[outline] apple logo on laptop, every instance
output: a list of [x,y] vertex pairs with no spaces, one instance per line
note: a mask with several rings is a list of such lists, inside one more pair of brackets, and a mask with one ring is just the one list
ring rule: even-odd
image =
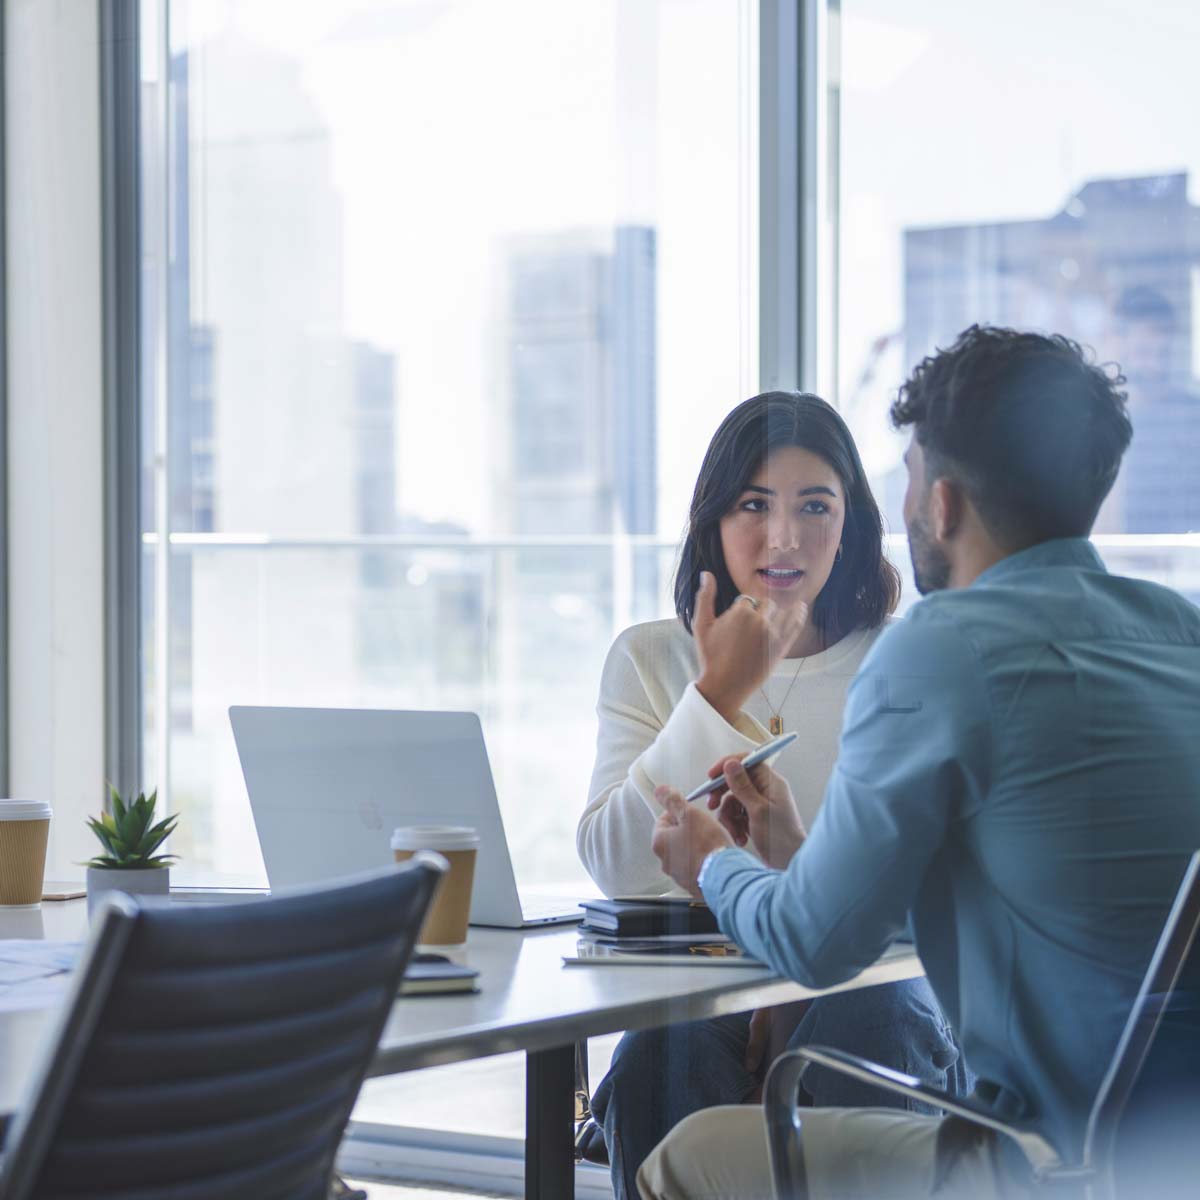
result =
[[365,828],[372,831],[383,830],[383,818],[377,804],[372,800],[363,800],[358,803],[357,807],[360,818]]

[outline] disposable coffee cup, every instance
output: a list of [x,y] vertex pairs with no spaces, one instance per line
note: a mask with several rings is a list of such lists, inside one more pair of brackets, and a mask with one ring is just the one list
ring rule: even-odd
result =
[[431,850],[443,855],[449,864],[449,870],[443,876],[417,940],[419,945],[439,948],[460,946],[466,942],[474,873],[479,839],[475,829],[464,826],[427,825],[401,827],[392,832],[391,845],[396,862],[408,861],[420,850]]
[[52,813],[50,805],[44,802],[0,799],[0,906],[15,907],[35,907],[41,903],[49,826]]

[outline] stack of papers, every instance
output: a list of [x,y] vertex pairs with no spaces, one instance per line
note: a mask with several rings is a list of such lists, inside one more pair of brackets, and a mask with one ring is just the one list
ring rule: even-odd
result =
[[662,965],[702,965],[719,964],[759,965],[746,957],[738,947],[719,930],[714,914],[704,903],[685,897],[637,897],[582,901],[586,916],[579,929],[580,937],[576,955],[565,957],[570,962],[655,963]]

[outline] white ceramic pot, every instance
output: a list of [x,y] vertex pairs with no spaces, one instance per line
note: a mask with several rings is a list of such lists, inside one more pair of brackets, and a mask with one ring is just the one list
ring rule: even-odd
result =
[[132,895],[168,895],[170,884],[170,866],[163,866],[141,869],[112,869],[87,867],[87,899],[89,916],[93,911],[107,892],[119,891]]

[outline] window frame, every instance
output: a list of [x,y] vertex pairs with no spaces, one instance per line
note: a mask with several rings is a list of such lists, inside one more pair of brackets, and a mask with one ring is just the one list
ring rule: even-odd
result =
[[759,0],[759,380],[761,390],[798,389],[832,395],[827,331],[828,307],[823,304],[833,283],[836,218],[829,201],[837,194],[825,165],[836,167],[836,128],[831,122],[828,89],[829,12],[840,0]]
[[[144,34],[146,0],[117,0],[103,6],[101,123],[103,199],[105,398],[105,754],[110,778],[130,786],[152,762],[166,808],[170,810],[168,709],[171,689],[167,610],[173,546],[212,545],[220,536],[172,531],[166,502],[171,466],[164,441],[165,399],[158,378],[164,371],[164,332],[143,329],[143,236],[170,239],[176,212],[144,207],[145,163],[140,137],[142,57],[150,45]],[[759,389],[814,387],[803,361],[817,341],[815,300],[801,296],[805,257],[817,243],[816,152],[801,160],[797,140],[808,123],[815,127],[825,72],[825,0],[742,0],[748,62],[760,77],[750,83],[743,129],[752,135],[756,123],[759,199],[742,234],[758,253],[751,266],[750,305],[758,343],[745,346],[751,366],[747,383]],[[153,37],[169,62],[170,0],[154,0],[158,26]],[[151,594],[154,611],[154,679],[146,678],[143,659],[149,647],[142,624]],[[145,488],[151,486],[146,453],[153,454],[154,529],[144,532]],[[150,405],[159,424],[153,449],[143,444],[140,425]],[[147,687],[154,691],[155,727],[148,727],[143,709]],[[143,338],[154,337],[152,372],[141,357]],[[801,54],[814,65],[810,80],[801,88]],[[299,546],[308,539],[272,538],[270,544]],[[383,544],[406,545],[414,539],[401,535],[383,539]],[[155,550],[153,569],[142,558],[147,547]],[[158,304],[169,303],[165,287]]]
[[8,427],[7,404],[7,314],[6,291],[7,278],[6,165],[7,157],[6,132],[6,60],[5,31],[8,9],[0,6],[0,795],[9,793],[9,673],[8,662],[9,630],[8,607],[9,580],[8,559]]
[[141,285],[140,138],[140,0],[112,0],[100,6],[101,191],[103,319],[104,537],[104,609],[105,766],[108,780],[124,793],[141,787],[141,693],[140,478],[141,367],[140,348]]

